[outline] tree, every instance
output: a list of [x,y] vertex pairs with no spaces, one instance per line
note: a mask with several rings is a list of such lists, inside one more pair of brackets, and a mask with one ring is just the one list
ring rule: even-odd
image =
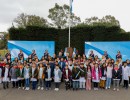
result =
[[22,14],[18,15],[18,17],[14,19],[14,21],[17,25],[18,27],[22,28],[26,28],[26,26],[40,26],[43,27],[41,26],[47,27],[49,24],[46,19],[45,19],[42,17],[34,15],[28,15],[24,13],[20,13]]
[[97,17],[86,18],[84,22],[85,24],[90,25],[107,25],[120,26],[120,24],[118,20],[113,16],[109,15],[106,15],[106,16],[100,19]]
[[[69,19],[69,6],[65,4],[62,6],[61,6],[56,3],[55,6],[56,7],[54,7],[50,9],[49,8],[49,13],[48,18],[52,20],[52,22],[53,26],[59,28],[63,28],[61,29],[68,27]],[[72,27],[80,23],[81,22],[80,18],[76,16],[72,13],[70,17],[71,19],[70,20],[71,24],[70,22],[71,26]]]

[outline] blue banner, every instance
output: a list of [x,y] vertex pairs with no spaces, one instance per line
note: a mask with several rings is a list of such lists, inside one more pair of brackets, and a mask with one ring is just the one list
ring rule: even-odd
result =
[[8,41],[8,49],[9,49],[11,53],[12,59],[16,57],[18,57],[19,51],[22,50],[24,54],[24,58],[27,58],[32,52],[32,50],[35,50],[37,55],[40,60],[41,58],[44,54],[45,50],[48,50],[49,55],[52,56],[53,56],[53,55],[55,52],[55,42],[53,41]]
[[88,57],[90,53],[91,50],[93,50],[95,55],[99,55],[98,56],[100,59],[104,53],[104,51],[108,51],[107,52],[110,58],[116,59],[117,50],[118,51],[120,51],[122,55],[122,59],[125,60],[130,59],[130,42],[85,42],[85,55]]

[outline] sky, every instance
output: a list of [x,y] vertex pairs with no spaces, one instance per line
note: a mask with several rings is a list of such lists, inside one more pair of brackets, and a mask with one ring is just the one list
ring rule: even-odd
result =
[[[83,22],[85,18],[89,18],[95,16],[96,16],[99,18],[101,18],[106,15],[111,15],[115,17],[120,22],[121,28],[125,29],[125,31],[130,31],[130,15],[129,11],[130,9],[130,0],[73,0],[73,13],[75,13],[75,15],[80,17]],[[0,32],[7,32],[7,31],[12,25],[13,20],[19,15],[17,14],[23,13],[36,15],[46,18],[44,19],[48,19],[47,17],[49,13],[48,12],[50,8],[54,7],[55,3],[58,3],[59,5],[68,4],[69,6],[69,0],[0,0]]]

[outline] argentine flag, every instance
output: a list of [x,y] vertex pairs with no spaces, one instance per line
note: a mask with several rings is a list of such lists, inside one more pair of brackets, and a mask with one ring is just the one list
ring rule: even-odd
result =
[[72,14],[73,8],[73,0],[70,0],[70,11]]

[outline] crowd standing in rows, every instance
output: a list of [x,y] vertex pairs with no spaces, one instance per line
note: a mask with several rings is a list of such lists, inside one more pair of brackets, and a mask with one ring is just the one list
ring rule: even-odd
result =
[[24,58],[24,54],[20,49],[20,52],[16,58],[12,61],[11,60],[11,55],[9,51],[5,56],[5,60],[4,58],[0,63],[0,81],[3,85],[3,89],[5,89],[9,88],[9,84],[11,81],[12,85],[12,88],[16,88],[20,89],[29,90],[31,86],[32,90],[34,90],[38,89],[39,90],[51,90],[51,86],[54,81],[55,85],[55,89],[53,90],[58,91],[60,88],[61,81],[65,83],[65,89],[67,90],[72,88],[74,91],[77,90],[88,90],[95,89],[93,90],[104,89],[109,89],[113,87],[113,90],[120,91],[118,90],[122,87],[127,90],[130,84],[130,60],[122,61],[122,56],[120,52],[121,51],[118,51],[116,56],[116,60],[109,58],[109,56],[106,51],[104,51],[104,55],[100,58],[91,51],[88,58],[87,58],[84,53],[82,56],[77,53],[72,56],[74,57],[69,57],[69,52],[68,54],[67,52],[65,57],[63,51],[60,51],[58,55],[54,54],[53,57],[50,56],[47,50],[46,50],[41,59],[38,59],[36,52],[33,50],[31,55],[29,55],[27,59]]

